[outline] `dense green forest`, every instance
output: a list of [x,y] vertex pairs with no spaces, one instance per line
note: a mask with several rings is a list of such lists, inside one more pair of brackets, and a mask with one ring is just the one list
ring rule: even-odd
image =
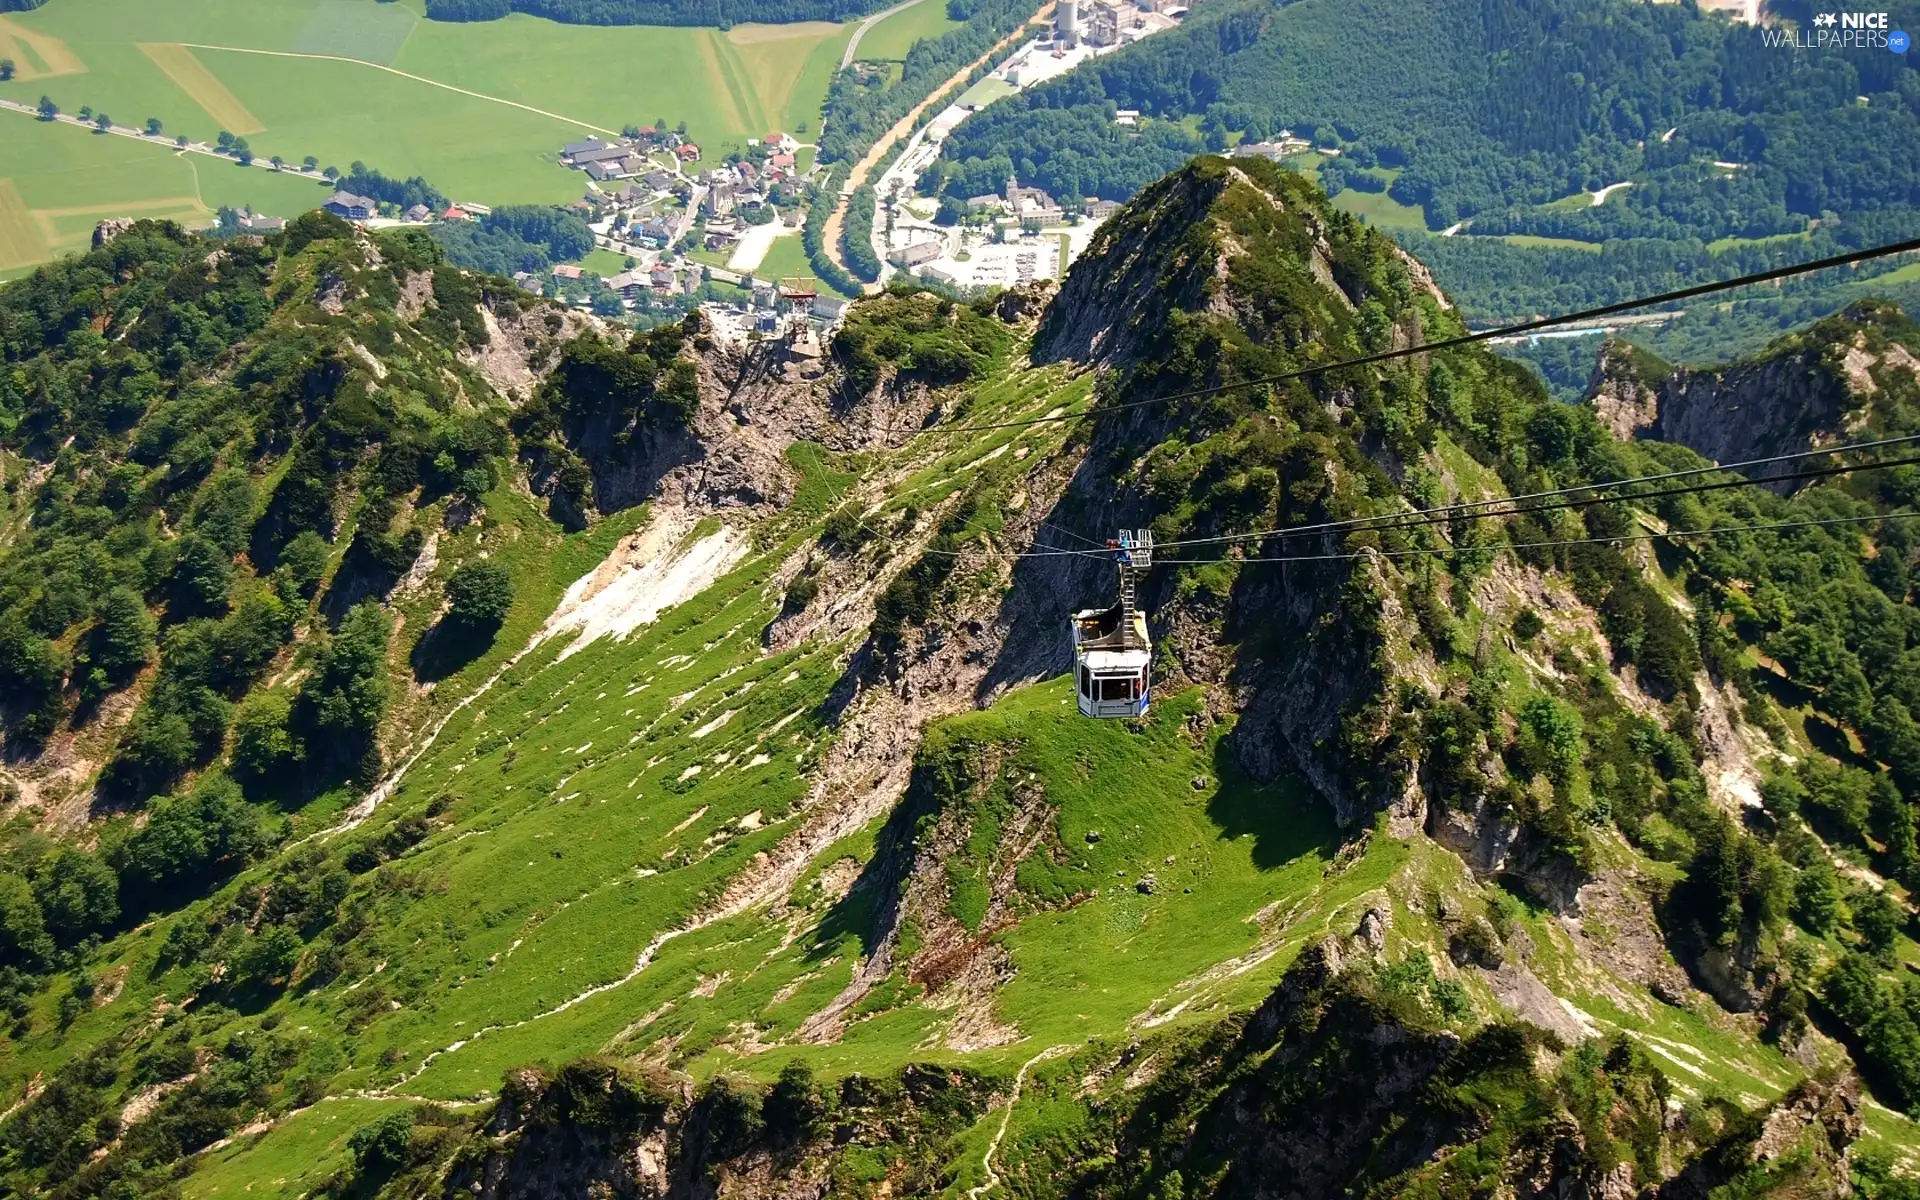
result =
[[[995,191],[1012,175],[1071,204],[1083,198],[1124,199],[1195,152],[1293,133],[1342,152],[1319,168],[1326,189],[1385,190],[1437,231],[1464,222],[1471,235],[1530,234],[1605,245],[1600,255],[1503,245],[1488,238],[1405,239],[1476,318],[1488,320],[1610,301],[1638,292],[1912,236],[1920,230],[1920,167],[1903,148],[1920,142],[1920,53],[1808,52],[1764,48],[1757,30],[1683,5],[1557,0],[1419,0],[1409,7],[1378,0],[1218,0],[1195,8],[1186,23],[994,105],[958,127],[920,187],[949,201]],[[1920,26],[1920,5],[1893,4],[1892,26]],[[1146,114],[1135,129],[1113,124],[1117,107]],[[1631,180],[1596,207],[1585,193]],[[1773,243],[1718,242],[1777,237]]]
[[726,27],[741,22],[841,21],[866,15],[885,7],[889,0],[427,0],[425,11],[429,18],[448,21],[483,21],[499,19],[517,11],[569,23],[605,25],[637,24]]
[[[437,247],[418,231],[380,235],[381,269],[360,279],[387,306],[383,317],[347,316],[346,323],[385,326],[397,350],[375,380],[344,352],[320,297],[368,266],[346,223],[315,211],[270,240],[229,238],[216,249],[170,225],[143,222],[101,250],[48,267],[0,291],[0,447],[48,466],[31,480],[7,465],[8,506],[29,518],[0,559],[0,722],[10,754],[30,754],[52,736],[94,728],[103,706],[132,700],[132,715],[101,773],[101,803],[147,819],[108,823],[96,849],[59,846],[16,828],[7,836],[0,878],[0,1003],[17,1018],[28,995],[102,936],[199,896],[285,834],[281,808],[380,770],[374,735],[386,710],[390,618],[378,603],[422,551],[421,504],[484,505],[509,444],[502,419],[455,398],[478,394],[450,366],[455,350],[485,336],[473,308],[492,286],[443,268]],[[402,278],[429,271],[431,304],[412,322],[397,322],[392,309]],[[304,676],[298,685],[256,693],[270,665],[292,653],[297,638]],[[266,950],[244,970],[264,980],[285,965]],[[300,316],[269,327],[291,305]]]
[[[1419,4],[1226,1],[1198,8],[1184,27],[1103,58],[1008,102],[1008,115],[961,126],[946,154],[958,164],[1005,155],[1026,181],[1059,193],[1124,198],[1129,173],[1108,160],[1124,158],[1145,135],[1089,138],[1064,149],[1046,135],[1066,110],[1082,110],[1082,126],[1108,104],[1169,118],[1199,118],[1204,134],[1262,140],[1286,127],[1400,172],[1390,188],[1395,199],[1423,207],[1431,229],[1472,217],[1521,232],[1546,232],[1547,217],[1523,209],[1632,178],[1643,179],[1617,209],[1571,210],[1552,219],[1583,236],[1686,232],[1706,239],[1797,231],[1822,214],[1910,208],[1920,202],[1920,166],[1899,148],[1920,142],[1920,75],[1886,52],[1803,54],[1763,47],[1756,30],[1685,6],[1558,0],[1420,0]],[[1894,7],[1895,28],[1920,14],[1909,0]]]
[[346,174],[335,182],[343,190],[393,205],[403,210],[417,204],[423,205],[437,213],[444,210],[449,202],[446,196],[421,176],[402,178],[390,177],[355,160]]
[[[1594,248],[1519,245],[1489,238],[1399,234],[1396,240],[1433,268],[1441,284],[1462,300],[1474,321],[1487,322],[1574,311],[1641,295],[1648,295],[1885,244],[1920,233],[1920,213],[1911,219],[1889,215],[1885,221],[1863,220],[1830,230],[1823,228],[1802,239],[1733,244],[1716,249],[1696,239],[1677,240],[1621,239]],[[1808,275],[1781,284],[1779,295],[1792,297],[1832,296],[1841,285],[1856,285],[1903,268],[1903,261],[1892,257],[1845,270]],[[1830,299],[1810,309],[1787,310],[1782,327],[1839,309],[1846,301]]]
[[594,234],[578,213],[543,206],[502,206],[474,222],[442,222],[430,227],[430,234],[453,264],[494,275],[509,276],[521,271],[540,272],[557,263],[580,260],[594,248]]

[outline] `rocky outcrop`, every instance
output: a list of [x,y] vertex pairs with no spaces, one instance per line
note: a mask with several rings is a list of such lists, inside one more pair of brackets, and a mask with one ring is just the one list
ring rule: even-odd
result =
[[1616,437],[1626,440],[1641,436],[1655,436],[1660,414],[1660,389],[1671,370],[1628,342],[1610,338],[1603,343],[1587,387],[1587,401],[1601,421]]
[[[1735,462],[1815,448],[1856,438],[1874,423],[1875,404],[1897,372],[1920,376],[1920,332],[1894,307],[1866,300],[1804,332],[1780,339],[1755,359],[1720,368],[1671,368],[1643,350],[1616,339],[1605,344],[1588,385],[1587,400],[1603,423],[1619,437],[1656,439],[1682,444],[1717,462]],[[1759,481],[1791,469],[1769,465],[1746,472]],[[1782,483],[1776,490],[1791,490],[1794,484]]]
[[992,1094],[992,1082],[962,1071],[909,1067],[893,1079],[873,1080],[852,1073],[825,1090],[808,1075],[786,1076],[771,1090],[739,1078],[723,1078],[698,1089],[686,1077],[644,1070],[608,1059],[585,1059],[551,1072],[531,1068],[510,1072],[492,1113],[453,1157],[438,1191],[447,1200],[538,1200],[560,1196],[653,1200],[736,1197],[764,1200],[811,1200],[831,1192],[836,1155],[850,1149],[866,1150],[884,1165],[895,1194],[923,1194],[936,1161],[931,1152],[952,1129],[966,1128],[984,1111]]
[[1706,1200],[1724,1185],[1740,1179],[1743,1195],[1847,1197],[1855,1194],[1848,1162],[1848,1146],[1864,1132],[1864,1103],[1858,1077],[1843,1075],[1801,1082],[1755,1120],[1742,1123],[1725,1140],[1698,1157],[1656,1191],[1657,1200]]
[[[524,307],[516,301],[502,299],[481,307],[480,313],[488,339],[479,349],[462,346],[461,359],[479,371],[500,395],[515,401],[526,401],[535,385],[551,371],[564,344],[595,326],[593,319],[572,309],[531,301]],[[404,315],[408,310],[423,311],[431,298],[431,278],[427,275],[424,288],[415,282],[426,273],[410,274],[403,283],[396,309]]]
[[109,245],[123,233],[132,228],[135,219],[126,217],[104,219],[96,224],[91,237],[91,248],[97,250]]
[[1438,843],[1455,852],[1477,875],[1507,878],[1558,914],[1576,916],[1580,914],[1580,890],[1592,880],[1590,874],[1564,855],[1560,854],[1494,801],[1483,798],[1469,805],[1458,803],[1434,803],[1429,806],[1427,831]]

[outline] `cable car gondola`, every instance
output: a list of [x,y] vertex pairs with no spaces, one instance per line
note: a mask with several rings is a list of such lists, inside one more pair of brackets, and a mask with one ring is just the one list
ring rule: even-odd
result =
[[1123,531],[1107,545],[1113,551],[1119,574],[1119,602],[1111,608],[1076,611],[1072,619],[1079,712],[1093,718],[1143,717],[1149,708],[1151,646],[1144,614],[1135,608],[1135,572],[1151,566],[1152,536],[1147,530]]

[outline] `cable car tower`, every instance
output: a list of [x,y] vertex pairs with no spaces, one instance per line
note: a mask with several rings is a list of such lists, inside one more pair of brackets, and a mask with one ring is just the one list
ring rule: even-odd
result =
[[1121,530],[1117,538],[1108,540],[1119,574],[1118,603],[1111,608],[1080,610],[1072,618],[1079,711],[1085,716],[1097,718],[1143,717],[1149,708],[1151,644],[1144,614],[1136,609],[1136,573],[1151,567],[1152,533],[1144,530]]

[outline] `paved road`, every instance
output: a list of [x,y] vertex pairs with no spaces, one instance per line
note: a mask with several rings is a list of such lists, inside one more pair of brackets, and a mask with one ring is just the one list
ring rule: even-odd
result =
[[843,70],[852,65],[860,42],[869,30],[883,20],[917,3],[935,3],[939,0],[901,0],[903,1],[864,19],[856,29],[843,54],[840,66]]
[[[106,134],[133,138],[148,144],[172,150],[176,153],[194,153],[217,158],[229,164],[239,165],[237,159],[204,142],[190,142],[183,146],[163,136],[149,136],[144,130],[115,124],[104,130]],[[97,136],[102,132],[93,122],[68,113],[60,113],[52,123],[77,127]],[[278,170],[286,174],[320,183],[329,182],[319,171],[308,172],[298,165],[284,164]],[[0,109],[13,111],[40,120],[36,107],[12,100],[0,100]],[[267,157],[255,157],[249,165],[266,170],[277,170]]]
[[[852,169],[840,190],[842,199],[824,225],[822,243],[825,254],[844,270],[848,268],[840,249],[841,229],[853,193],[866,179],[878,162],[901,137],[909,135],[922,112],[969,76],[976,69],[992,61],[1012,46],[1019,45],[1029,24],[1050,20],[1055,0],[1046,0],[1034,15],[973,62],[962,67],[939,85],[881,136]],[[867,291],[878,291],[878,284],[863,285]]]

